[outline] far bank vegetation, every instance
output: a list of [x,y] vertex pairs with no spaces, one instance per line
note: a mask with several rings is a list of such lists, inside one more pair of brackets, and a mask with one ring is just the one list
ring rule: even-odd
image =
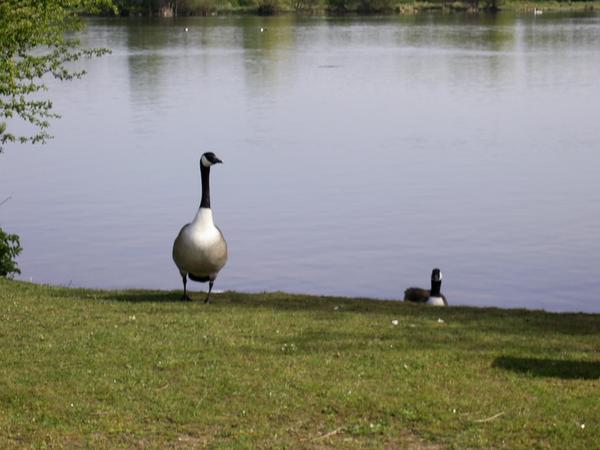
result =
[[498,11],[501,7],[500,0],[421,0],[417,1],[397,0],[170,0],[116,0],[116,4],[122,16],[151,16],[158,17],[195,16],[234,13],[242,13],[268,15],[281,13],[332,14],[378,14],[411,13],[430,10],[449,11]]

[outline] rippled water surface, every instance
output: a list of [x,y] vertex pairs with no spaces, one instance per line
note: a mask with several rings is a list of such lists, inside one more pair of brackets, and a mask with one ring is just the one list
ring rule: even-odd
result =
[[56,110],[64,116],[51,127],[56,138],[45,146],[8,147],[0,158],[0,199],[12,196],[0,209],[0,222],[6,230],[19,233],[25,250],[19,260],[23,279],[74,286],[179,289],[181,280],[171,260],[171,244],[180,227],[193,218],[200,200],[199,155],[210,149],[226,162],[212,171],[212,203],[215,219],[229,242],[230,260],[214,287],[250,291],[272,290],[399,299],[408,285],[427,286],[432,267],[444,270],[443,290],[452,304],[600,312],[600,17],[592,15],[429,16],[355,19],[226,17],[171,20],[91,20],[81,38],[87,45],[113,48],[112,55],[82,63],[88,74],[83,80],[50,84]]

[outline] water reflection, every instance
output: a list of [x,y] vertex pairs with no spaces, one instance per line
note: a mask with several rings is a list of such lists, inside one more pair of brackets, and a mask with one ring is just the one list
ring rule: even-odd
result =
[[432,267],[440,265],[446,274],[445,291],[452,304],[600,311],[596,296],[600,283],[594,272],[600,252],[600,185],[596,173],[600,140],[594,117],[598,117],[599,69],[600,20],[594,16],[442,15],[372,18],[217,17],[176,19],[92,20],[82,39],[91,45],[113,47],[112,55],[85,63],[89,74],[83,81],[51,86],[63,119],[52,128],[57,138],[43,149],[9,149],[0,166],[0,193],[13,193],[13,200],[1,208],[3,226],[22,235],[25,249],[21,263],[24,279],[85,286],[179,288],[179,279],[170,258],[172,239],[184,221],[191,219],[199,201],[198,155],[214,149],[226,162],[213,179],[215,217],[230,242],[230,262],[219,278],[220,288],[256,291],[278,289],[301,292],[399,298],[407,285],[425,285]]
[[246,86],[251,96],[268,95],[269,91],[277,87],[277,80],[294,72],[294,62],[293,58],[297,44],[294,24],[295,18],[291,16],[279,17],[277,21],[270,21],[260,17],[255,17],[248,20],[242,28],[243,32],[244,65]]

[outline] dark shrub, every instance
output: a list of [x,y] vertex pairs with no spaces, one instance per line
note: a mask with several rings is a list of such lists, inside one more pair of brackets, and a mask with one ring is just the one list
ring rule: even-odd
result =
[[14,234],[8,234],[0,227],[0,276],[5,277],[9,277],[13,274],[19,274],[20,271],[14,259],[18,255],[20,254],[22,250],[18,236]]

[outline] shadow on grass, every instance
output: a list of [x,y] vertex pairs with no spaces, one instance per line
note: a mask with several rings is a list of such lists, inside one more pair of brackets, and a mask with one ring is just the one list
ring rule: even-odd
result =
[[[280,292],[258,293],[249,294],[230,291],[211,294],[211,305],[205,305],[206,292],[202,291],[188,292],[192,302],[181,301],[182,291],[158,291],[136,290],[126,290],[122,291],[110,291],[100,292],[97,298],[108,301],[130,302],[134,303],[155,302],[179,302],[183,304],[193,304],[202,307],[260,309],[280,310],[289,312],[318,311],[326,312],[343,311],[348,312],[375,313],[390,312],[408,306],[402,302],[330,297],[309,296]],[[434,311],[421,310],[421,314],[428,313],[435,315]],[[420,311],[416,307],[412,314],[419,315]]]
[[514,357],[508,356],[503,356],[497,358],[493,363],[493,367],[531,375],[539,377],[546,377],[566,379],[584,379],[588,380],[600,378],[600,362],[588,361],[562,360]]
[[[189,303],[181,300],[182,295],[182,291],[159,291],[137,290],[121,290],[105,291],[92,289],[74,288],[65,288],[61,287],[50,290],[46,293],[49,297],[60,298],[69,298],[85,300],[94,300],[124,302],[137,303],[164,303],[168,302]],[[193,300],[203,301],[205,297],[204,293],[192,294]]]
[[193,298],[192,302],[182,300],[182,291],[167,291],[161,292],[128,290],[126,291],[115,291],[101,297],[103,300],[136,303],[144,303],[148,302],[153,303],[167,302],[186,303],[202,303],[207,295],[204,293],[193,293],[189,295]]

